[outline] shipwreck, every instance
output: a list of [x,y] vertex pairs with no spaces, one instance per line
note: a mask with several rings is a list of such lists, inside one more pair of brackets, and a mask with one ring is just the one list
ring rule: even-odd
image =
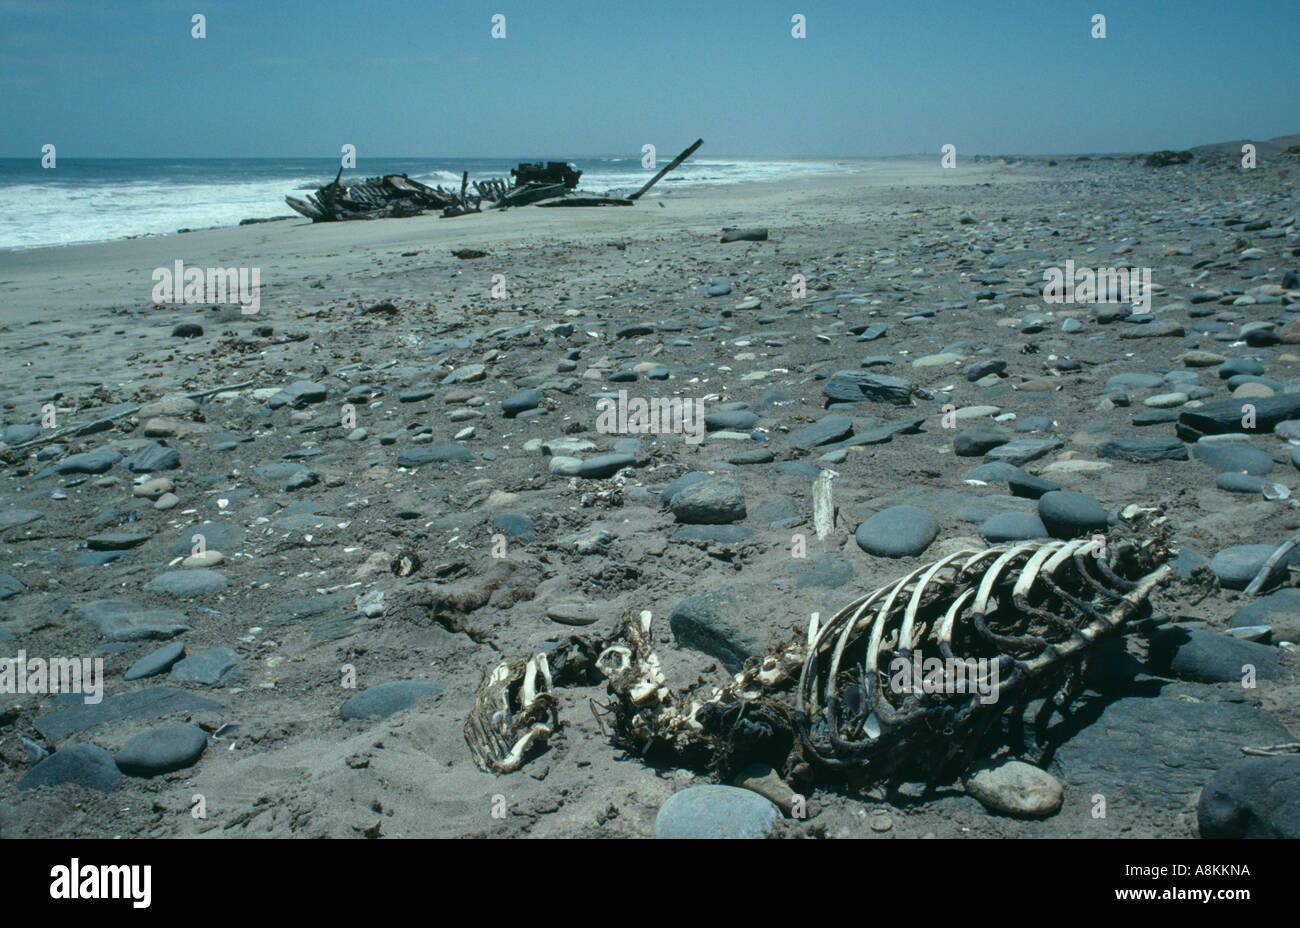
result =
[[626,197],[586,194],[577,190],[583,172],[570,162],[521,163],[510,172],[512,180],[501,178],[470,182],[468,172],[463,173],[459,191],[425,185],[403,174],[390,174],[344,184],[341,168],[333,181],[302,197],[286,196],[287,206],[316,223],[416,216],[436,210],[445,218],[526,205],[556,207],[631,206],[669,172],[676,168],[702,145],[703,139],[698,139],[639,189]]

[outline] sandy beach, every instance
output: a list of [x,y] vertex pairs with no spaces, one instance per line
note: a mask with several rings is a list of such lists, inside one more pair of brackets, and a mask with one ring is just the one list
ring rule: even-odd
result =
[[[675,190],[668,183],[634,207],[544,208],[314,225],[302,218],[128,240],[0,252],[0,651],[104,658],[104,702],[83,706],[79,696],[0,694],[0,836],[649,837],[668,797],[712,780],[707,772],[648,761],[612,746],[590,708],[603,686],[557,688],[561,730],[517,771],[497,777],[476,767],[463,734],[482,675],[504,656],[542,652],[573,635],[611,635],[627,612],[650,611],[663,674],[676,686],[727,683],[732,657],[751,657],[860,596],[954,550],[1047,534],[1049,504],[1111,520],[1127,505],[1162,506],[1178,530],[1177,581],[1159,595],[1164,631],[1117,639],[1094,664],[1081,703],[1044,768],[1062,798],[1049,816],[1000,816],[957,781],[928,794],[818,783],[807,796],[807,818],[778,817],[774,832],[797,837],[1191,837],[1208,829],[1202,790],[1226,790],[1244,748],[1295,742],[1300,729],[1296,660],[1300,604],[1290,587],[1260,599],[1241,592],[1275,547],[1299,529],[1300,407],[1267,426],[1194,440],[1178,427],[1229,402],[1300,401],[1300,156],[1278,152],[1252,172],[1227,153],[1159,169],[1128,157],[964,159],[951,171],[935,157],[861,160],[847,174]],[[596,429],[596,393],[697,399],[710,417],[702,443],[671,434],[607,434]],[[1150,313],[1115,302],[1045,302],[1043,271],[1066,263],[1150,269]],[[228,302],[154,304],[155,270],[184,267],[258,269],[258,312]],[[148,776],[120,776],[93,766],[142,734],[172,726],[200,728],[201,759]],[[695,472],[742,496],[739,508],[691,521],[661,496],[678,477]],[[813,534],[813,482],[833,469],[835,518],[827,538]],[[28,790],[19,781],[75,744],[70,781]],[[855,403],[827,393],[844,370],[882,378]],[[720,242],[725,229],[766,229],[766,240]],[[791,556],[793,535],[807,539],[806,557]]]

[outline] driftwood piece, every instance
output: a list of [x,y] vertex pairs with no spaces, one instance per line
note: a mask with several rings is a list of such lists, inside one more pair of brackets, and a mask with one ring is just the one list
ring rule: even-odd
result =
[[638,199],[659,181],[663,177],[679,165],[702,145],[702,139],[697,139],[694,143],[676,157],[673,161],[660,171],[640,189],[628,197],[634,201]]
[[1255,596],[1268,587],[1286,573],[1285,566],[1279,570],[1279,566],[1295,547],[1300,544],[1300,532],[1278,546],[1244,591],[1246,596]]

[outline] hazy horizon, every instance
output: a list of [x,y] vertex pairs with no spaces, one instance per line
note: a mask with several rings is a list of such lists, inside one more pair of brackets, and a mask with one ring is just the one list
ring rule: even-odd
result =
[[[282,0],[271,8],[243,0],[148,0],[128,9],[102,0],[0,0],[0,119],[7,129],[0,158],[39,158],[42,145],[55,144],[60,158],[337,158],[343,144],[355,144],[359,165],[369,158],[515,157],[521,152],[553,152],[549,157],[639,157],[642,144],[653,143],[661,160],[703,136],[709,157],[793,159],[878,158],[931,154],[952,143],[960,155],[1021,156],[1124,154],[1281,136],[1293,131],[1299,95],[1287,65],[1300,27],[1300,5],[1282,0],[1225,5],[1204,0],[1172,5],[1154,0],[1117,7],[1063,3],[1047,10],[1028,0],[978,6],[945,0],[920,8],[901,2],[878,7],[841,0],[695,4],[672,0],[650,7],[577,0],[547,8],[462,2],[431,6],[407,0],[357,7],[337,0]],[[1106,15],[1106,38],[1092,38],[1094,13]],[[191,37],[194,13],[205,15],[206,38]],[[806,38],[792,37],[794,14],[805,17]],[[491,36],[496,13],[506,16],[504,39]]]

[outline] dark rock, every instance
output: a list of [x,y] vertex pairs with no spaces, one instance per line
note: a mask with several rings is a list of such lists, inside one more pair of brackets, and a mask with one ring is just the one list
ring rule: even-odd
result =
[[678,522],[693,524],[724,524],[738,521],[746,518],[746,511],[744,493],[739,484],[727,477],[709,477],[705,480],[692,482],[674,492],[668,506]]
[[1011,439],[1007,433],[994,428],[981,426],[963,429],[954,436],[953,445],[953,451],[958,456],[982,456],[993,449],[1001,445],[1007,444]]
[[891,507],[875,514],[861,524],[855,534],[857,544],[866,552],[877,556],[894,558],[916,556],[928,548],[938,533],[938,527],[929,513],[917,507],[904,505]]
[[1159,629],[1150,637],[1149,664],[1158,673],[1203,683],[1232,682],[1240,685],[1245,673],[1244,666],[1252,666],[1257,680],[1278,679],[1280,672],[1276,651],[1271,647],[1239,639],[1206,629],[1186,629],[1175,627]]
[[[1210,562],[1210,568],[1218,578],[1221,585],[1228,589],[1239,590],[1246,588],[1278,546],[1271,544],[1248,544],[1228,547],[1218,552]],[[1286,566],[1294,566],[1300,563],[1300,548],[1292,550],[1289,556],[1284,559]]]
[[505,418],[513,418],[522,412],[536,408],[540,405],[542,398],[542,390],[533,388],[522,390],[516,393],[502,401],[502,408]]
[[18,781],[16,789],[27,790],[43,786],[56,786],[62,784],[73,784],[103,792],[111,792],[119,787],[123,778],[110,753],[101,746],[85,743],[71,745],[55,752],[40,762]]
[[1104,533],[1108,526],[1107,514],[1098,501],[1089,495],[1063,491],[1052,491],[1042,495],[1038,502],[1038,515],[1051,536],[1060,539],[1070,539],[1098,532]]
[[745,592],[734,587],[693,596],[680,601],[670,614],[669,623],[678,644],[698,650],[717,658],[731,673],[739,672],[745,659],[758,655],[761,651],[758,638],[737,628],[735,623],[746,623],[752,606]]
[[129,681],[157,675],[170,670],[173,665],[184,656],[185,650],[184,642],[175,641],[167,644],[136,661],[125,673],[123,679]]
[[190,767],[197,762],[207,743],[207,733],[196,725],[184,724],[164,727],[139,734],[129,739],[116,756],[116,764],[121,771],[131,776],[149,777]]
[[813,424],[797,430],[790,434],[789,439],[791,446],[796,448],[809,449],[847,438],[853,433],[853,420],[846,416],[833,414],[824,417]]
[[235,681],[239,675],[239,658],[231,649],[224,647],[215,647],[182,659],[174,665],[169,676],[169,681],[175,683],[193,683],[203,685],[218,686]]
[[990,544],[1012,541],[1028,540],[1049,537],[1048,532],[1039,517],[1031,513],[1008,512],[992,516],[980,525],[979,534]]
[[823,393],[829,402],[855,402],[866,400],[891,403],[895,405],[911,405],[911,388],[908,382],[899,378],[857,370],[841,370],[833,373],[824,386]]
[[1175,438],[1120,438],[1103,443],[1097,447],[1097,453],[1100,458],[1116,459],[1137,463],[1150,463],[1167,460],[1188,460],[1188,452],[1183,443]]
[[1207,441],[1201,440],[1194,445],[1194,451],[1197,458],[1209,464],[1219,473],[1230,472],[1244,473],[1258,476],[1270,473],[1273,468],[1273,461],[1270,455],[1241,441]]
[[739,241],[766,241],[768,238],[768,230],[765,228],[750,228],[748,229],[739,229],[724,232],[720,240],[723,243],[727,243]]
[[74,613],[73,619],[89,622],[109,641],[165,640],[190,629],[187,618],[183,613],[169,610],[145,610],[130,600],[96,600],[83,606]]
[[1300,755],[1267,757],[1246,757],[1236,760],[1214,774],[1202,791],[1197,804],[1198,830],[1202,838],[1300,838]]
[[[58,741],[72,733],[84,731],[102,724],[130,719],[150,719],[181,712],[221,711],[223,707],[220,703],[172,687],[159,686],[106,697],[99,704],[83,704],[81,694],[68,694],[71,707],[37,717],[32,724],[47,740]],[[55,702],[62,704],[62,697]]]
[[344,720],[361,720],[375,717],[387,718],[399,711],[409,708],[419,699],[432,696],[445,690],[446,685],[438,682],[415,680],[399,680],[379,684],[358,692],[347,700],[339,710],[339,717]]
[[124,465],[133,473],[144,473],[175,469],[180,466],[180,455],[176,449],[166,447],[157,443],[153,443],[137,452],[125,461]]
[[492,525],[494,531],[502,533],[508,537],[516,539],[525,545],[534,542],[534,523],[532,519],[523,515],[504,513],[494,518]]
[[1276,639],[1300,643],[1300,590],[1293,587],[1283,587],[1275,592],[1250,602],[1238,609],[1229,620],[1229,628],[1237,628],[1264,625],[1271,626]]
[[73,455],[43,470],[36,475],[38,479],[56,475],[85,474],[102,474],[122,459],[122,454],[105,449]]
[[145,592],[166,594],[182,598],[219,593],[227,589],[230,583],[223,573],[207,569],[184,569],[172,571],[162,574],[145,584],[143,588]]

